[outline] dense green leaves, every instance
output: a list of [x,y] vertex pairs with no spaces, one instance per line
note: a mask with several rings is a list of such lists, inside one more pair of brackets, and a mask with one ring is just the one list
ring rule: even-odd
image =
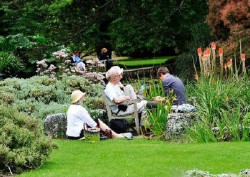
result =
[[[162,0],[158,1],[150,0],[143,0],[139,1],[135,0],[130,1],[110,0],[99,0],[95,1],[89,0],[57,0],[49,1],[45,0],[41,1],[34,0],[22,1],[12,1],[2,0],[0,10],[0,19],[3,23],[2,30],[0,34],[4,37],[22,34],[22,39],[28,38],[27,45],[36,42],[27,51],[27,46],[23,48],[19,47],[18,51],[14,51],[27,66],[26,69],[32,67],[34,61],[42,59],[49,50],[56,50],[55,47],[64,45],[65,47],[70,46],[72,50],[88,51],[89,52],[95,51],[99,52],[102,47],[106,47],[110,50],[114,50],[119,54],[143,56],[150,56],[173,54],[189,50],[195,45],[189,41],[195,41],[196,46],[204,45],[205,41],[203,36],[208,36],[209,32],[208,28],[204,23],[207,12],[207,6],[206,1],[202,0],[195,1],[193,0]],[[33,39],[29,38],[33,35]]]
[[[148,54],[152,54],[162,53],[170,48],[177,48],[182,50],[189,47],[187,41],[192,41],[192,26],[196,24],[203,24],[207,11],[207,6],[205,1],[173,1],[130,1],[129,2],[119,1],[116,6],[117,8],[113,11],[117,11],[113,14],[116,20],[112,21],[110,29],[112,38],[114,41],[114,46],[116,50],[121,51],[121,53],[131,54],[135,53]],[[209,34],[208,33],[200,34],[200,36]]]
[[1,170],[8,171],[12,173],[18,173],[28,169],[32,169],[41,166],[48,157],[50,153],[55,146],[51,141],[52,140],[48,138],[43,134],[42,125],[40,121],[18,112],[14,109],[10,107],[0,105],[0,141],[0,166]]

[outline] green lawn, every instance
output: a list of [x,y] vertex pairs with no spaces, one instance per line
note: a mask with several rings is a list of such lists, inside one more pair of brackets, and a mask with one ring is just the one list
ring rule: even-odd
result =
[[168,61],[175,58],[174,56],[165,56],[167,57],[163,57],[147,58],[122,58],[121,60],[117,60],[118,64],[121,65],[125,65],[127,67],[134,67],[141,66],[139,67],[146,66],[150,66],[163,64]]
[[71,177],[81,176],[86,177],[99,177],[103,176],[112,177],[134,176],[135,177],[144,176],[160,177],[158,176],[171,177],[181,177],[187,170],[198,169],[208,171],[212,174],[218,174],[231,172],[237,174],[242,170],[250,167],[250,142],[246,142],[194,144],[175,144],[167,142],[152,140],[138,139],[130,140],[120,139],[118,140],[107,140],[94,143],[90,143],[83,141],[57,140],[56,143],[58,144],[59,148],[52,153],[51,157],[45,165],[39,169],[18,175],[24,177],[31,176],[35,176],[58,177],[56,176]]

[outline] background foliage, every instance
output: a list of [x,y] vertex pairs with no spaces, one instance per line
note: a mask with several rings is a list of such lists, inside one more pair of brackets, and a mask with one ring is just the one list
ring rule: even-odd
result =
[[[0,4],[0,14],[1,26],[0,37],[7,40],[0,40],[0,45],[8,48],[17,57],[21,60],[25,67],[24,72],[21,76],[30,76],[34,70],[34,65],[35,61],[45,58],[47,53],[51,53],[57,50],[59,46],[69,47],[72,51],[76,50],[83,51],[87,54],[91,54],[95,51],[99,54],[101,47],[107,47],[110,51],[113,50],[120,55],[139,56],[151,56],[178,55],[178,64],[176,69],[184,74],[188,73],[189,69],[193,62],[196,63],[197,58],[195,56],[197,46],[202,47],[208,46],[209,42],[215,40],[223,43],[225,53],[230,57],[238,50],[238,46],[240,39],[242,42],[242,48],[248,55],[249,37],[249,4],[247,0],[237,1],[233,1],[227,0],[218,2],[215,0],[203,1],[205,0],[163,0],[157,1],[151,0],[131,1],[107,0],[100,0],[94,1],[90,0],[80,1],[82,0],[24,1],[14,1],[2,0]],[[12,43],[8,43],[8,39],[12,39]],[[212,28],[213,36],[209,35]]]
[[[12,1],[3,0],[0,7],[1,30],[0,35],[3,40],[0,42],[2,50],[7,49],[17,55],[25,67],[22,76],[30,76],[35,69],[35,61],[45,58],[48,53],[58,50],[58,46],[70,47],[72,51],[77,50],[84,51],[89,54],[95,51],[99,52],[102,47],[106,47],[110,50],[115,50],[117,54],[135,56],[151,56],[174,55],[188,50],[192,45],[191,41],[195,40],[197,45],[203,45],[204,36],[208,36],[209,27],[203,23],[206,16],[208,8],[206,2],[201,0],[196,1],[190,0],[175,1],[171,0],[166,1],[162,0],[156,2],[152,0],[135,1],[101,0],[94,1],[90,0],[83,1],[77,0],[31,1]],[[14,40],[14,42],[9,42],[9,38]],[[193,34],[197,35],[196,40]]]

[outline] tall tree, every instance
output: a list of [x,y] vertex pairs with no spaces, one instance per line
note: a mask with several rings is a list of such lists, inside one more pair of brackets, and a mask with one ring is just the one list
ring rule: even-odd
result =
[[207,5],[205,0],[177,0],[143,0],[139,1],[135,0],[129,1],[121,1],[117,0],[115,4],[117,6],[113,10],[114,19],[111,24],[110,29],[112,39],[117,51],[127,54],[132,54],[137,52],[157,54],[169,49],[170,48],[177,48],[182,51],[185,50],[188,45],[188,41],[193,40],[192,35],[194,28],[192,28],[195,24],[205,25],[204,20],[207,13]]
[[219,1],[213,0],[209,0],[208,4],[209,6],[209,13],[206,20],[209,25],[211,26],[213,34],[218,38],[216,39],[220,41],[224,47],[224,49],[228,56],[232,56],[235,52],[239,51],[239,41],[243,42],[242,43],[242,50],[250,55],[250,47],[249,49],[250,41],[250,0],[225,0]]

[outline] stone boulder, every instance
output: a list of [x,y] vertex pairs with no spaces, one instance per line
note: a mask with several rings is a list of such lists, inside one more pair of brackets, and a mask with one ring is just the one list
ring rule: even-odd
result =
[[166,128],[166,140],[168,140],[175,137],[178,137],[184,133],[185,126],[186,127],[192,126],[195,121],[197,120],[196,118],[196,114],[192,112],[188,112],[190,113],[174,113],[168,114]]
[[[52,114],[47,116],[44,122],[44,128],[45,134],[50,136],[53,138],[66,138],[67,122],[67,118],[65,113],[59,113],[55,114]],[[96,109],[98,110],[90,110],[90,114],[93,119],[98,118],[104,121],[105,122],[107,122],[107,115],[106,110],[100,109]]]
[[66,137],[67,121],[66,114],[64,113],[56,113],[58,114],[48,115],[46,118],[44,122],[44,129],[45,133],[53,138],[64,138]]

